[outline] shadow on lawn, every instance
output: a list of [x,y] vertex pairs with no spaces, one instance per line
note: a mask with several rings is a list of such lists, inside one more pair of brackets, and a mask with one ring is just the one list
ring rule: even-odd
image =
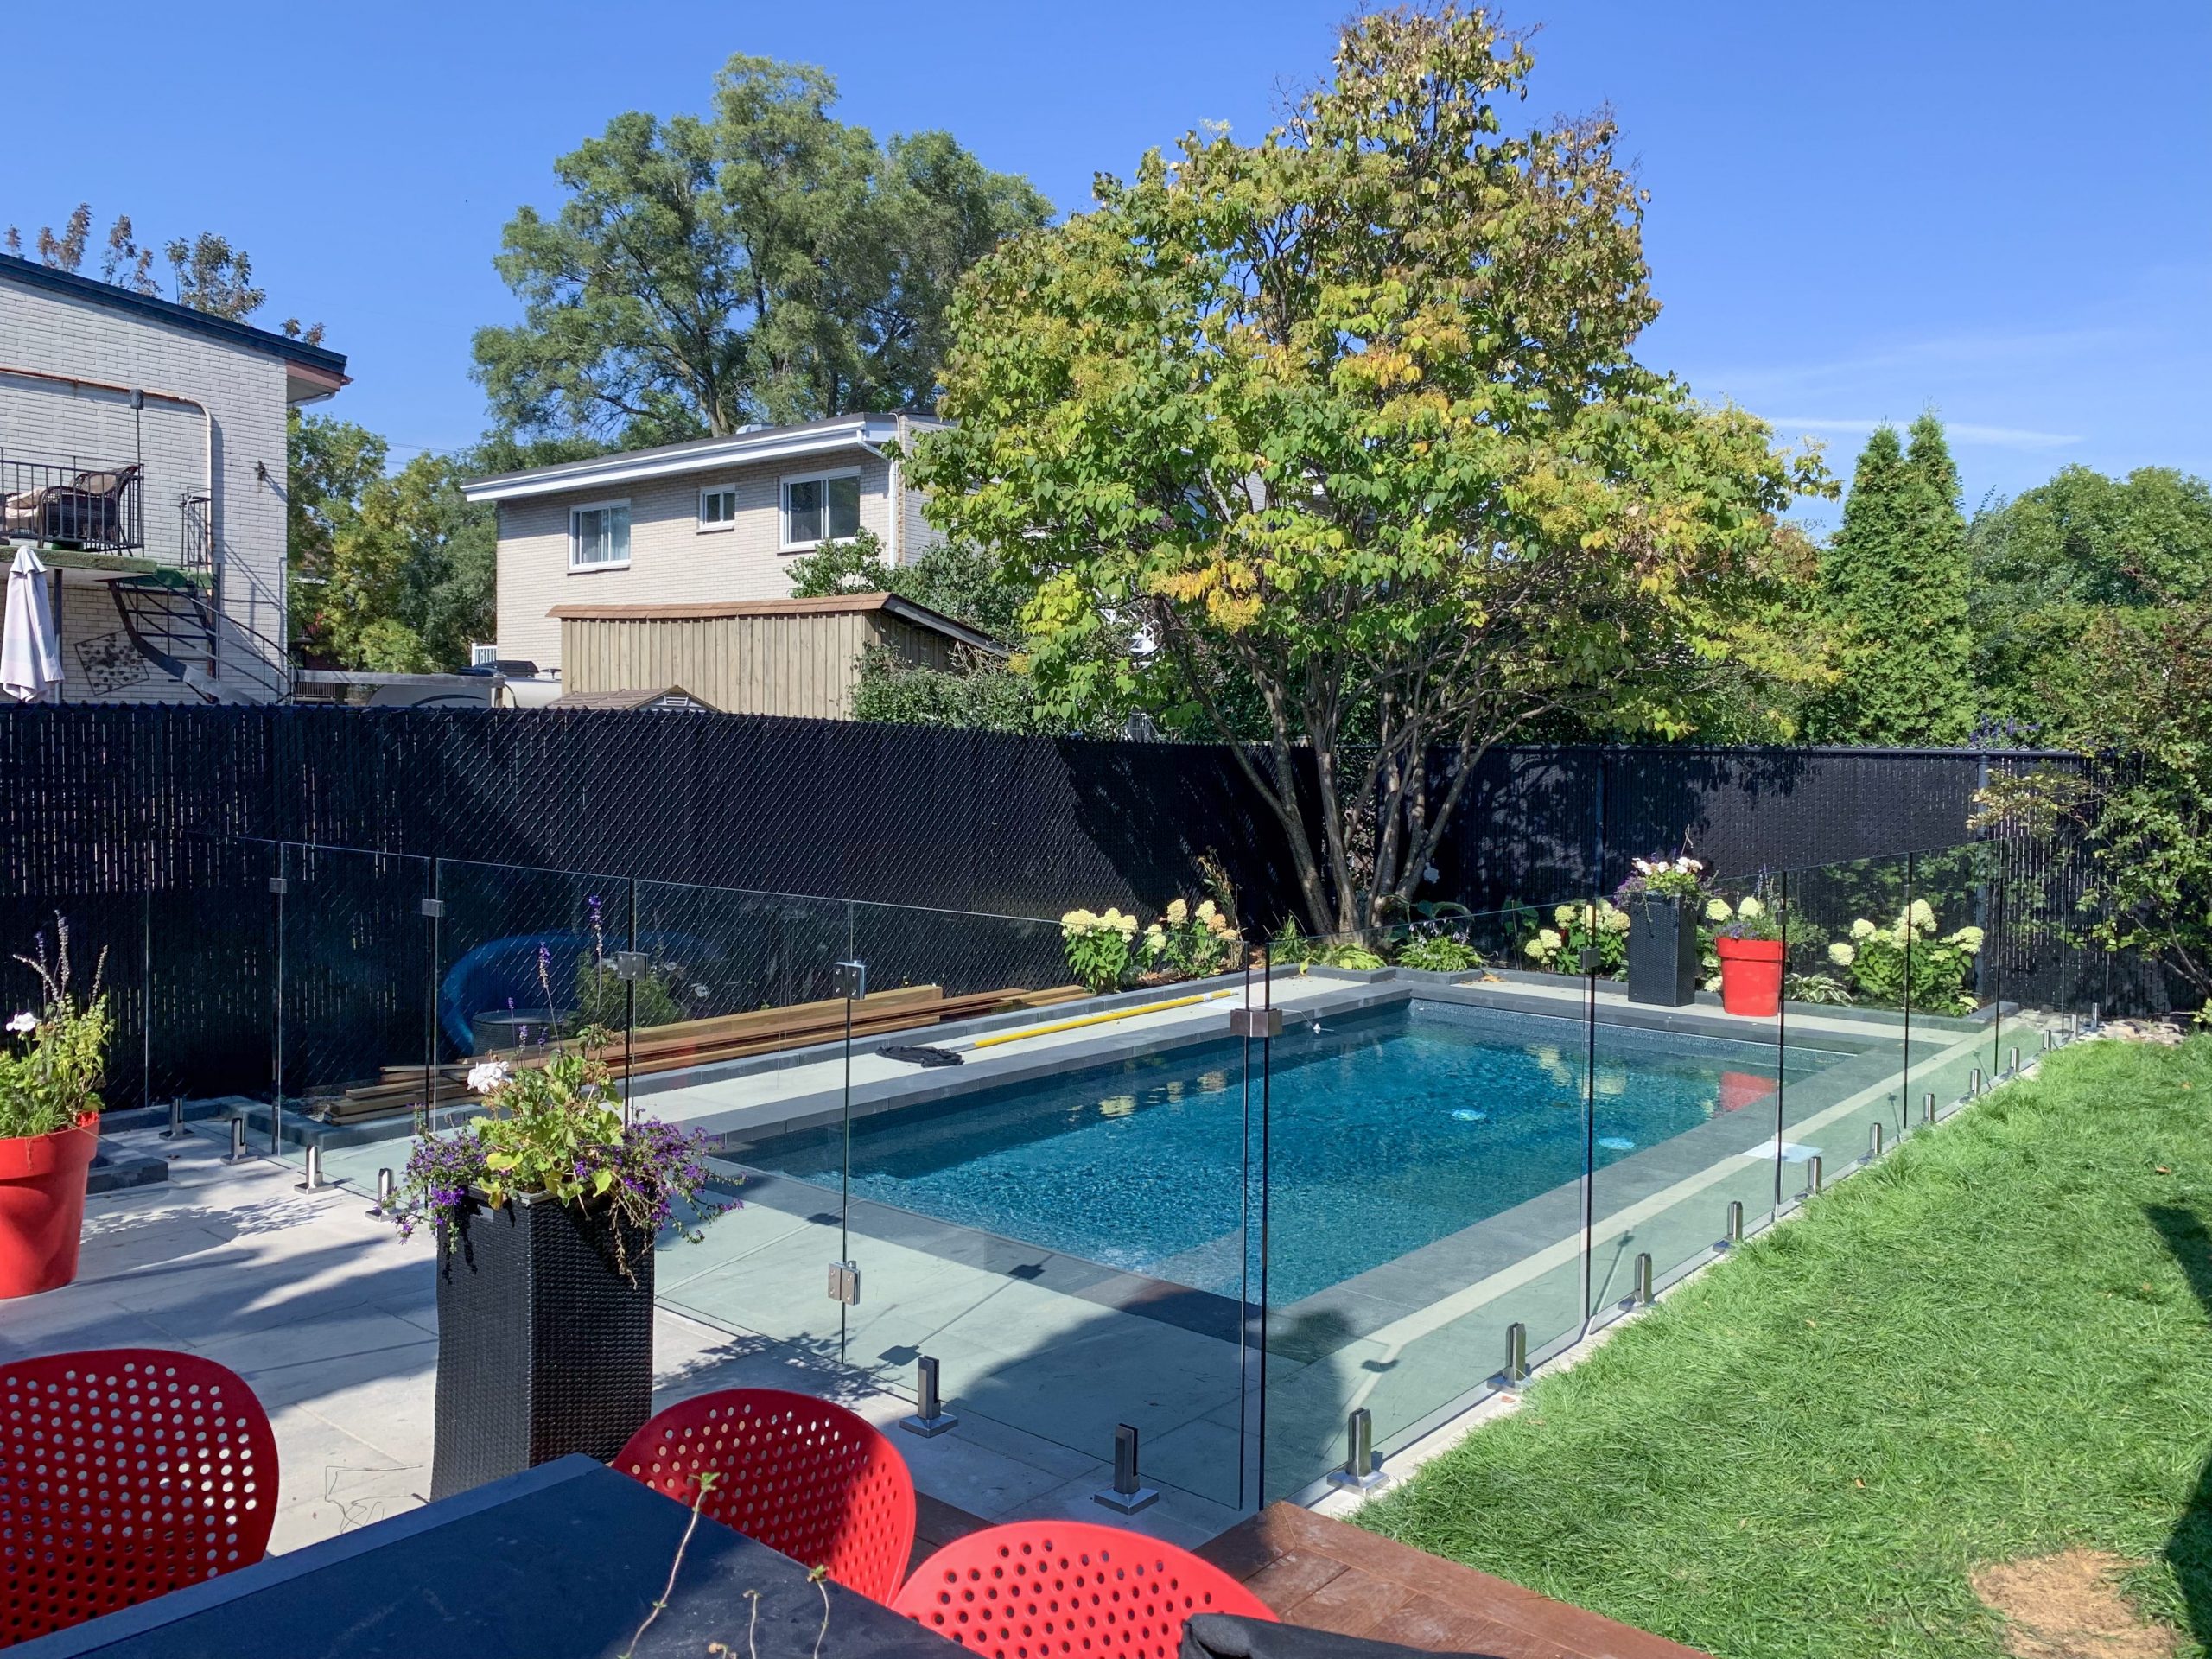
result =
[[[2201,1470],[2196,1488],[2166,1546],[2165,1554],[2181,1586],[2194,1636],[2209,1649],[2212,1649],[2212,1459]],[[2209,1314],[2212,1314],[2212,1236],[2202,1218],[2192,1211],[2166,1205],[2148,1205],[2145,1213],[2186,1275],[2192,1289]]]

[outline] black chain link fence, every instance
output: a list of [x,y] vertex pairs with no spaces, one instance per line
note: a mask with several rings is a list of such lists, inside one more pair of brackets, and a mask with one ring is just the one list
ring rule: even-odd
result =
[[[1147,913],[1225,880],[1249,934],[1273,930],[1294,908],[1294,870],[1281,824],[1226,749],[1207,745],[1062,740],[760,716],[582,712],[59,707],[12,709],[0,723],[0,941],[16,950],[66,912],[80,945],[80,972],[103,946],[120,1020],[112,1096],[125,1104],[171,1093],[294,1090],[427,1054],[467,1052],[466,1011],[430,1008],[423,897],[443,895],[446,964],[484,940],[557,939],[568,978],[595,896],[610,939],[661,963],[659,995],[693,1014],[821,995],[838,951],[870,959],[882,984],[925,977],[956,994],[1048,975],[1052,930],[1017,920],[1112,905]],[[2081,764],[2069,757],[1967,752],[1547,748],[1493,752],[1471,782],[1429,891],[1480,910],[1611,889],[1633,858],[1688,847],[1727,878],[1954,846],[1966,838],[1973,795],[1993,768]],[[2088,973],[2066,942],[2087,869],[2077,842],[2000,838],[1988,904],[2008,906],[2006,985]],[[28,970],[0,963],[0,990],[12,1007],[28,1006]],[[822,899],[908,908],[847,912]]]

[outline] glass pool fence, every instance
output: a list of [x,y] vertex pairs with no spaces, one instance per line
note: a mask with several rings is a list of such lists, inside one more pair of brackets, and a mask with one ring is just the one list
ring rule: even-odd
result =
[[488,1056],[531,1065],[594,1031],[626,1105],[705,1135],[729,1205],[658,1253],[658,1295],[793,1385],[910,1399],[917,1433],[953,1427],[1131,1503],[1163,1487],[1230,1512],[1349,1480],[1500,1390],[2096,1023],[2105,964],[2069,937],[2052,895],[2005,881],[1988,844],[1715,880],[1693,905],[1568,893],[1482,912],[1445,904],[1360,934],[1251,940],[1215,903],[1185,899],[1158,913],[1022,919],[276,842],[199,842],[188,887],[117,898],[7,900],[0,923],[22,939],[67,916],[79,972],[101,955],[119,1027],[111,1106],[139,1105],[372,1197],[415,1134],[463,1122],[479,1108],[467,1072]]

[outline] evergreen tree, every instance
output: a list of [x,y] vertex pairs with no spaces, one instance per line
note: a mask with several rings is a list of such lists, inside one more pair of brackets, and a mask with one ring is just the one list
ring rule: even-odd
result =
[[1925,413],[1911,425],[1909,450],[1891,426],[1878,428],[1859,459],[1840,528],[1820,561],[1823,602],[1840,647],[1841,677],[1808,716],[1808,733],[1820,741],[1866,745],[1943,746],[1964,743],[1972,734],[1974,702],[1967,623],[1969,565],[1955,470],[1939,420]]

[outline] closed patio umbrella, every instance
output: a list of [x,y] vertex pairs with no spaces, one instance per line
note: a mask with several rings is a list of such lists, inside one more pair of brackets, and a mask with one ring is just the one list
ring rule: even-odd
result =
[[20,702],[33,702],[58,701],[63,673],[59,638],[46,582],[46,568],[29,548],[17,551],[10,570],[4,620],[0,626],[0,689]]

